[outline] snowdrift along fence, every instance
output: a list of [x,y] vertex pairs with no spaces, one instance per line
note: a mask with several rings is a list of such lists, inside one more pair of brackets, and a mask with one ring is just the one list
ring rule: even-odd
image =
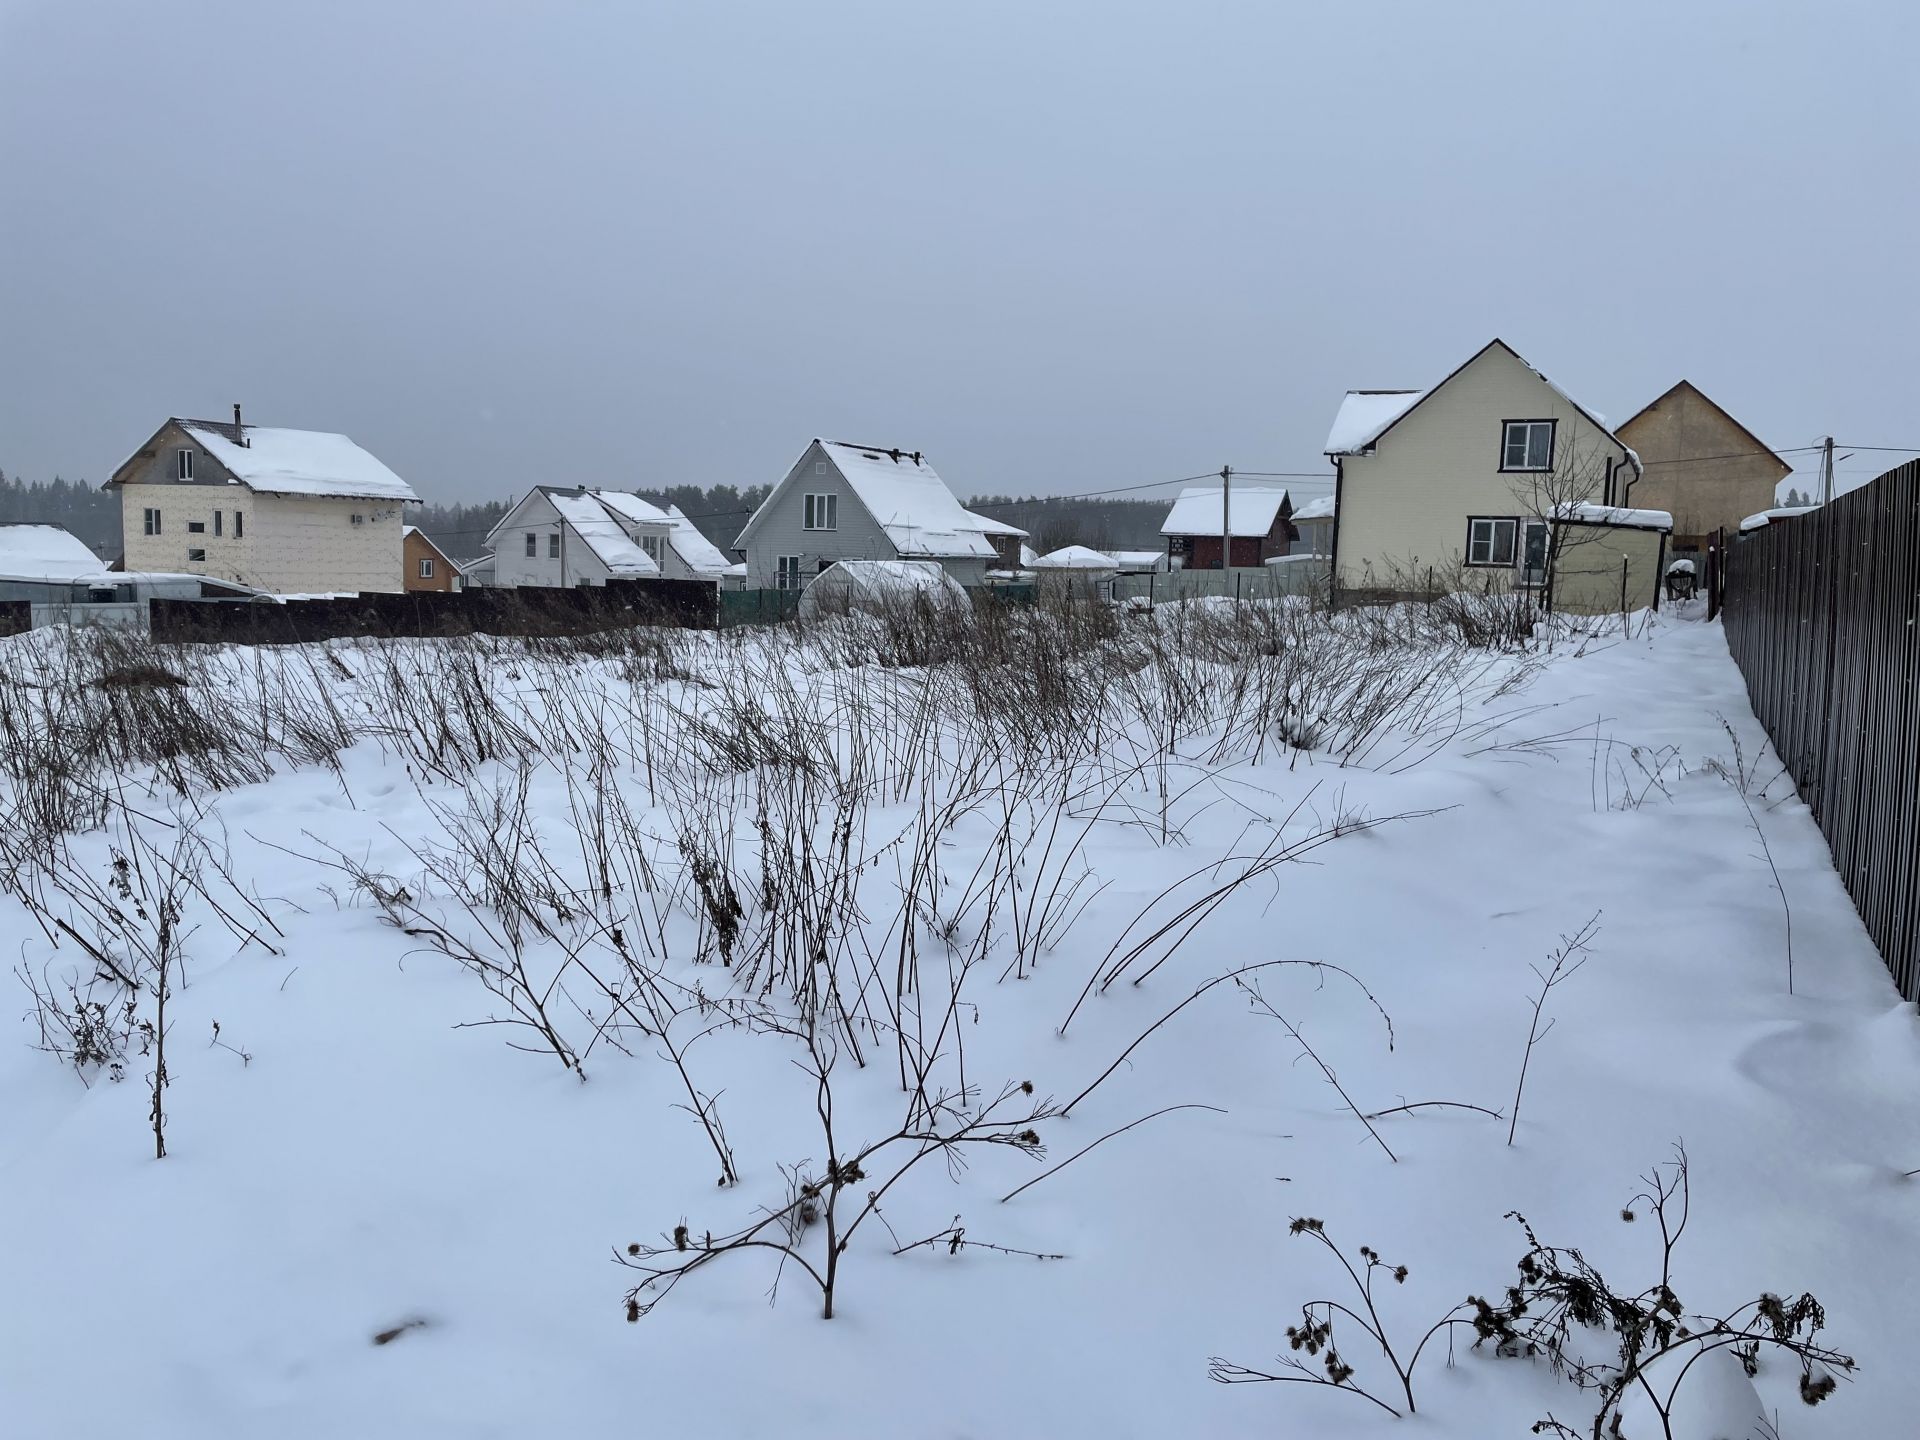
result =
[[1754,709],[1829,843],[1837,870],[1905,999],[1920,1000],[1920,463],[1915,460],[1807,515],[1767,525],[1727,548],[1722,615],[1729,647],[1745,678]]
[[564,635],[649,625],[712,629],[718,622],[717,586],[702,580],[610,581],[603,586],[572,588],[491,588],[452,592],[364,593],[356,596],[276,602],[153,599],[149,606],[150,633],[157,643],[287,644],[346,638],[426,637],[477,633],[508,636]]

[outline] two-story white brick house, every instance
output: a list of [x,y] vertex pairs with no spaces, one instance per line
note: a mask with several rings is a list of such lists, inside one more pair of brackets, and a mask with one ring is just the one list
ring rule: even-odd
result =
[[419,499],[408,484],[345,435],[242,424],[238,405],[232,423],[170,417],[105,483],[121,495],[126,570],[207,575],[276,593],[398,592],[404,588],[402,508]]

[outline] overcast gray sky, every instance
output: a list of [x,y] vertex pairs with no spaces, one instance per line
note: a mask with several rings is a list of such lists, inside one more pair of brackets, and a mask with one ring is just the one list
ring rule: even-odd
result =
[[612,4],[457,0],[0,0],[0,467],[28,478],[102,478],[168,414],[219,416],[351,433],[433,500],[503,497],[538,482],[631,486],[776,480],[814,434],[924,449],[958,491],[1066,493],[1156,481],[1218,467],[1328,474],[1319,448],[1344,388],[1428,385],[1495,334],[1616,422],[1685,375],[1775,446],[1833,433],[1846,443],[1920,446],[1920,119],[1911,95],[1920,5],[1746,3],[953,3]]

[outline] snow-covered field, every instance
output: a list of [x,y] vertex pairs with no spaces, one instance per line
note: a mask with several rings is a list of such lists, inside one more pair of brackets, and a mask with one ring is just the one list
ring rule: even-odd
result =
[[[77,1066],[39,1047],[73,1043],[10,975],[0,1033],[0,1435],[29,1437],[670,1436],[1521,1436],[1549,1413],[1587,1435],[1595,1402],[1539,1360],[1496,1358],[1466,1329],[1441,1332],[1413,1370],[1415,1419],[1321,1385],[1213,1383],[1213,1357],[1273,1372],[1307,1300],[1362,1304],[1332,1253],[1288,1222],[1313,1216],[1352,1264],[1363,1244],[1408,1273],[1373,1292],[1399,1357],[1469,1293],[1499,1300],[1527,1243],[1510,1210],[1633,1293],[1661,1280],[1658,1219],[1632,1197],[1684,1145],[1692,1205],[1670,1280],[1690,1316],[1810,1290],[1827,1309],[1820,1340],[1860,1362],[1825,1404],[1802,1406],[1791,1357],[1698,1366],[1687,1393],[1716,1417],[1697,1434],[1813,1436],[1908,1436],[1920,1411],[1911,1258],[1919,1247],[1920,1025],[1898,998],[1749,710],[1717,626],[1640,616],[1634,633],[1511,651],[1461,643],[1429,618],[1366,625],[1198,603],[1116,635],[1099,617],[953,665],[849,629],[641,637],[610,646],[420,641],[257,652],[96,653],[43,633],[0,646],[0,765],[8,774],[6,961],[72,1019],[75,999],[100,1000],[88,1043],[123,1055]],[[1401,1382],[1349,1318],[1334,1335],[1354,1383],[1404,1411]],[[1508,1144],[1537,975],[1590,921],[1583,964],[1549,992]],[[168,957],[163,1160],[153,1153],[151,1024],[160,954]],[[191,683],[98,687],[98,675],[152,659]],[[828,1221],[847,1241],[822,1320]],[[703,1261],[666,1294],[632,1287],[689,1258]],[[704,1250],[765,1220],[753,1249]],[[137,981],[127,1003],[89,948]]]

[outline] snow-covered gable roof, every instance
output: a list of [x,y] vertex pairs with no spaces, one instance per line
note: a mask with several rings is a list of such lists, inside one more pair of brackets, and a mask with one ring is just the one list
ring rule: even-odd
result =
[[[1220,487],[1197,486],[1184,489],[1174,502],[1161,529],[1162,535],[1177,536],[1221,535],[1222,527],[1222,491]],[[1232,533],[1236,537],[1263,537],[1269,534],[1288,499],[1288,492],[1283,488],[1233,486],[1228,504]]]
[[993,557],[996,553],[981,528],[981,519],[967,512],[924,456],[889,448],[883,449],[822,440],[816,441],[902,557]]
[[1033,563],[1034,569],[1113,570],[1117,568],[1115,558],[1082,545],[1068,545],[1038,557]]
[[966,511],[967,515],[976,523],[975,528],[984,534],[1013,536],[1026,539],[1030,532],[1006,522],[972,511]]
[[1415,390],[1373,391],[1347,391],[1337,412],[1324,449],[1326,455],[1360,454],[1428,393]]
[[0,580],[64,583],[95,575],[102,571],[102,562],[79,539],[61,527],[41,524],[0,524]]
[[673,522],[674,528],[670,542],[682,562],[690,569],[703,576],[733,573],[733,564],[693,523],[677,506],[669,506],[666,513]]
[[626,577],[652,577],[660,575],[659,567],[627,533],[595,495],[549,491],[546,499],[613,576]]
[[1310,521],[1328,520],[1334,518],[1336,511],[1336,498],[1332,495],[1328,495],[1307,502],[1295,511],[1292,518],[1296,523]]
[[1454,370],[1437,385],[1425,391],[1350,391],[1338,412],[1324,452],[1330,456],[1357,454],[1375,444],[1395,425],[1428,398],[1440,391],[1458,374],[1489,351],[1498,348],[1520,364],[1624,451],[1636,474],[1644,472],[1638,454],[1615,434],[1601,414],[1583,405],[1497,336]]
[[247,488],[263,493],[417,502],[419,498],[407,483],[346,435],[185,419],[176,419],[176,423]]

